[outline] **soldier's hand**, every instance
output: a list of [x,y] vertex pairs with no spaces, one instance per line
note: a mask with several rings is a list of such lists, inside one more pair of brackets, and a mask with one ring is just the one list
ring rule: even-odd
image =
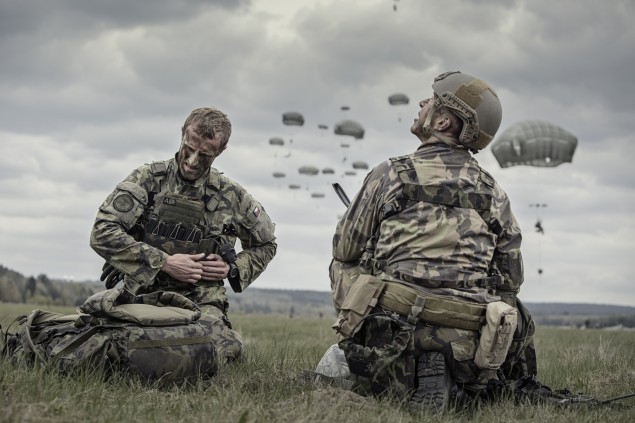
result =
[[161,270],[165,272],[172,277],[177,280],[185,283],[194,284],[200,280],[203,276],[203,264],[199,262],[206,255],[203,253],[193,255],[187,254],[177,254],[168,256]]
[[102,268],[102,273],[100,277],[100,280],[105,282],[105,286],[107,289],[111,289],[115,287],[118,282],[122,280],[124,276],[123,273],[114,268],[115,267],[107,262],[105,262]]
[[203,265],[203,274],[202,279],[215,281],[218,280],[222,280],[226,278],[230,268],[228,264],[217,254],[209,254],[201,259],[199,262]]

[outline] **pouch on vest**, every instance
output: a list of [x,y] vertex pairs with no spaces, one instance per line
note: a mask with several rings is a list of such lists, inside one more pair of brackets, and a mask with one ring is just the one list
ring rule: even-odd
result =
[[482,329],[479,344],[475,356],[474,361],[477,367],[481,369],[489,369],[496,370],[502,365],[512,342],[517,323],[517,309],[511,306],[502,301],[497,301],[488,304],[486,311],[486,322]]
[[386,284],[386,282],[374,276],[366,274],[361,274],[351,286],[342,304],[341,309],[336,322],[332,327],[344,338],[352,337],[358,329],[361,322],[377,304],[379,299]]
[[350,288],[361,273],[358,261],[350,262],[344,262],[333,259],[329,267],[329,274],[331,282],[331,290],[333,302],[336,312],[339,314],[343,303],[350,289]]

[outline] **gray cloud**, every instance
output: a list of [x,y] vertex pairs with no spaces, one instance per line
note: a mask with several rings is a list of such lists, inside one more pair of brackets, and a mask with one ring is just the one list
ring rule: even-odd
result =
[[[522,118],[551,120],[578,136],[580,142],[572,163],[554,169],[520,168],[500,169],[488,148],[476,156],[509,193],[524,234],[527,280],[522,292],[529,301],[564,300],[635,304],[629,268],[635,230],[632,218],[635,151],[630,133],[635,85],[629,71],[635,65],[634,3],[625,0],[599,4],[591,1],[400,1],[395,13],[390,2],[367,2],[191,1],[44,1],[2,2],[0,8],[0,149],[0,263],[27,274],[75,275],[75,279],[97,278],[102,261],[88,247],[88,236],[97,208],[117,182],[142,163],[168,158],[177,150],[182,122],[193,108],[213,104],[229,113],[235,128],[229,147],[215,165],[249,189],[275,219],[280,245],[279,254],[257,283],[261,286],[327,290],[331,237],[342,206],[329,185],[337,179],[352,197],[366,173],[343,177],[353,160],[362,159],[373,166],[388,158],[415,150],[418,141],[407,131],[417,111],[417,101],[430,95],[432,78],[442,71],[456,69],[483,77],[495,87],[505,108],[501,131]],[[333,135],[333,124],[346,117],[360,121],[367,130],[362,141]],[[542,216],[547,234],[540,238],[534,233],[535,211],[528,204],[538,201],[550,204]],[[335,176],[302,177],[296,170],[303,164],[335,168]],[[305,114],[304,127],[283,126],[280,114],[291,109]],[[412,103],[398,108],[388,105],[387,96],[395,92],[406,92]],[[274,135],[284,138],[286,158],[272,150],[267,140]],[[283,180],[271,177],[274,170],[287,173]],[[325,199],[312,199],[311,192],[325,192]],[[289,183],[302,184],[302,190],[288,190]],[[538,264],[546,269],[540,279],[535,271]],[[286,20],[279,17],[283,7],[289,8]],[[318,129],[317,124],[329,124],[327,132]]]

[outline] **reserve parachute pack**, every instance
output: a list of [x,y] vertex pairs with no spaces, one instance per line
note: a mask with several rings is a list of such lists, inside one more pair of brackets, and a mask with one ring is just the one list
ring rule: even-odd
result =
[[[65,373],[88,368],[104,371],[107,376],[119,371],[158,384],[185,382],[213,376],[218,370],[218,356],[211,339],[209,329],[197,322],[201,314],[197,305],[178,293],[161,291],[137,296],[134,304],[119,304],[118,299],[122,295],[123,287],[100,292],[88,298],[84,304],[78,308],[78,314],[67,315],[43,310],[34,310],[28,315],[20,316],[4,331],[0,330],[0,356],[18,365],[31,365],[38,363],[55,366]],[[14,333],[8,332],[17,321],[18,327]]]

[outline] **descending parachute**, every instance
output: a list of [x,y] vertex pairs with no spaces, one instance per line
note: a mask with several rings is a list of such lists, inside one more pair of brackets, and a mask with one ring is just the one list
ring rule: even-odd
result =
[[294,112],[293,111],[289,112],[283,113],[282,118],[283,124],[291,126],[303,126],[304,124],[304,118],[302,114],[298,112]]
[[326,194],[322,193],[315,192],[311,194],[311,197],[314,198],[324,198]]
[[354,137],[356,139],[363,139],[365,130],[362,125],[355,121],[351,120],[343,120],[335,125],[334,129],[334,133],[338,135],[345,135]]
[[308,165],[303,165],[305,166],[301,166],[298,170],[300,174],[304,174],[306,175],[313,176],[319,174],[320,170],[317,167]]
[[289,187],[289,189],[296,190],[301,188],[301,186],[297,184],[290,184]]
[[278,137],[273,137],[269,139],[269,144],[271,145],[282,146],[284,145],[284,141],[282,138]]
[[390,105],[406,105],[409,103],[409,99],[407,95],[400,93],[396,93],[389,96],[388,99]]
[[335,172],[336,171],[332,168],[328,167],[322,169],[322,174],[334,174]]
[[323,130],[327,130],[328,129],[328,125],[324,124],[318,124],[318,128]]
[[368,169],[369,167],[367,163],[363,161],[356,161],[352,163],[353,170],[354,169]]
[[285,173],[281,172],[273,172],[273,177],[276,178],[283,178],[287,175]]
[[[388,99],[389,104],[395,106],[405,105],[409,104],[409,100],[408,96],[402,93],[396,93],[389,96]],[[399,113],[398,116],[398,121],[401,122],[402,120],[401,113]]]
[[493,143],[491,149],[501,168],[522,165],[541,167],[554,167],[566,162],[571,163],[578,141],[575,135],[552,123],[539,120],[526,120],[514,124],[502,133]]

